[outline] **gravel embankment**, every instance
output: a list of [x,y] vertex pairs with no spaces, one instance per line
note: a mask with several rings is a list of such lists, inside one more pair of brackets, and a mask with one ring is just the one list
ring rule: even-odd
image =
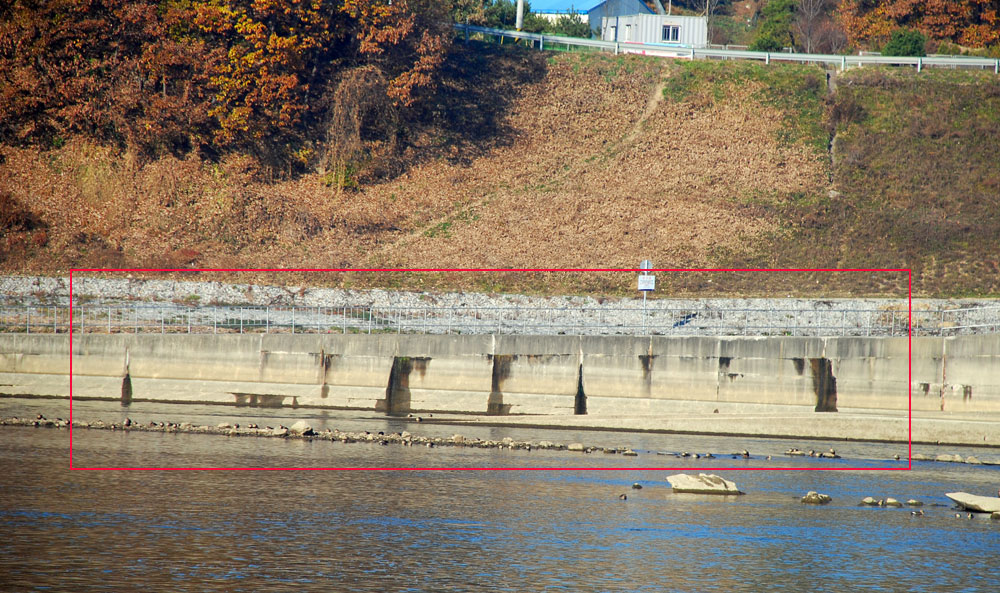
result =
[[[183,306],[200,308],[244,306],[275,307],[268,323],[281,324],[287,308],[375,308],[381,327],[392,328],[396,322],[405,323],[403,331],[451,331],[459,328],[465,333],[493,332],[500,322],[505,330],[514,333],[636,334],[648,321],[650,333],[656,333],[717,334],[736,329],[736,333],[808,335],[905,335],[906,299],[796,299],[792,298],[702,299],[651,299],[644,315],[641,298],[612,300],[581,296],[537,297],[511,294],[447,293],[379,290],[349,290],[293,285],[226,284],[217,282],[73,277],[74,305],[146,305]],[[987,300],[918,299],[913,301],[914,327],[930,333],[960,325],[997,325],[977,331],[995,331],[1000,325],[1000,304]],[[7,305],[66,305],[69,300],[69,278],[60,277],[0,276],[0,303]],[[308,311],[300,311],[291,324],[328,323],[334,327],[340,322],[317,310],[310,319]],[[421,325],[430,317],[437,319],[430,330]],[[742,326],[753,331],[738,332]]]

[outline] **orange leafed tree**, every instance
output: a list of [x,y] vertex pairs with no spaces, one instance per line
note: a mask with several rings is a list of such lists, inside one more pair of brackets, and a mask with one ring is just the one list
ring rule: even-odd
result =
[[432,87],[451,38],[447,0],[67,0],[16,0],[0,4],[0,142],[49,143],[71,134],[83,134],[148,153],[202,149],[215,153],[234,150],[249,152],[272,164],[298,159],[304,165],[302,146],[320,138],[339,78],[364,67],[386,83],[379,90],[394,108],[408,107],[420,99],[422,90]]
[[950,41],[971,47],[983,47],[1000,43],[1000,0],[841,0],[837,11],[851,44],[856,47],[871,46],[882,46],[894,29],[907,28],[919,31],[931,39]]
[[404,105],[410,105],[415,99],[415,91],[432,85],[434,73],[442,63],[446,47],[450,39],[449,3],[430,0],[399,0],[389,4],[376,0],[344,0],[342,10],[357,21],[358,29],[356,36],[359,52],[386,69],[390,77],[388,92],[393,99]]
[[217,139],[222,146],[236,144],[246,148],[277,142],[295,135],[308,106],[312,69],[318,70],[322,61],[332,59],[331,51],[346,35],[344,23],[338,23],[339,13],[330,1],[286,2],[271,0],[238,1],[225,0],[195,3],[196,26],[226,53],[211,79],[216,101],[211,111],[218,121]]
[[244,147],[269,147],[280,152],[302,138],[304,122],[322,120],[323,92],[346,69],[362,64],[375,65],[389,82],[386,93],[402,106],[414,102],[417,90],[432,85],[434,73],[442,61],[450,33],[447,23],[447,3],[418,0],[397,0],[391,3],[381,0],[214,0],[195,4],[197,26],[226,49],[226,57],[212,78],[216,102],[211,111],[219,123],[217,139],[220,144]]
[[51,142],[76,132],[147,152],[186,150],[212,125],[206,109],[208,98],[204,72],[215,64],[211,50],[197,40],[185,38],[185,23],[192,15],[177,3],[134,0],[40,0],[13,2],[0,11],[0,139],[14,143]]

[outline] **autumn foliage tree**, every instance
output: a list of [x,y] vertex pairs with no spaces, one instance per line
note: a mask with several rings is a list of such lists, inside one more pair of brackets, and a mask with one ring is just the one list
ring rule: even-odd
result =
[[185,23],[188,13],[172,4],[124,0],[89,2],[75,0],[15,2],[0,13],[0,137],[6,142],[29,143],[40,141],[59,144],[65,136],[79,133],[148,151],[185,149],[202,139],[209,125],[207,106],[209,96],[207,72],[216,61],[211,50],[198,39],[185,39]]
[[894,30],[904,28],[915,30],[934,40],[945,40],[971,47],[985,47],[1000,44],[1000,0],[841,0],[837,13],[853,46],[881,46],[887,41]]
[[232,151],[249,152],[268,164],[309,164],[309,144],[320,136],[340,76],[365,66],[387,82],[382,89],[391,108],[404,109],[420,100],[422,91],[432,87],[451,37],[447,3],[424,0],[198,0],[17,0],[0,5],[0,142],[57,144],[68,135],[83,134],[145,154],[199,150],[209,153]]

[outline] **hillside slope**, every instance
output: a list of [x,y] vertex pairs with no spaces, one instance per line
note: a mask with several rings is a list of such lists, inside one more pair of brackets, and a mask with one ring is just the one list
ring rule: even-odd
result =
[[[428,111],[426,128],[413,131],[403,166],[391,169],[364,162],[343,187],[319,173],[290,180],[264,181],[247,159],[231,158],[215,163],[167,158],[147,164],[77,140],[47,151],[3,147],[0,174],[0,222],[5,227],[0,263],[5,271],[47,272],[76,267],[634,267],[645,257],[664,267],[914,267],[916,294],[986,296],[1000,294],[1000,182],[995,167],[1000,148],[1000,79],[990,74],[864,69],[834,77],[832,91],[822,70],[804,66],[677,62],[630,56],[549,53],[474,43],[454,49],[437,108]],[[770,289],[827,294],[899,295],[906,287],[906,275],[862,274],[849,277],[814,274],[779,280]],[[564,278],[555,289],[564,291],[621,290],[606,275]],[[758,278],[729,278],[712,286],[715,293],[762,293]],[[680,294],[706,290],[705,278],[677,275],[666,286]],[[492,289],[525,289],[535,280],[508,275],[480,281]],[[452,275],[420,280],[444,289],[461,288]]]

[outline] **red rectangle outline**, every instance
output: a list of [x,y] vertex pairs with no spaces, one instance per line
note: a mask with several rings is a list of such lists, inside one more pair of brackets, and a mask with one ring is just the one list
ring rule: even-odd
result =
[[[912,449],[912,269],[805,268],[715,269],[680,268],[658,268],[650,270],[641,270],[637,268],[329,268],[287,268],[231,269],[208,268],[198,269],[147,269],[143,268],[123,269],[71,268],[69,272],[70,358],[69,462],[71,471],[309,471],[608,471],[862,471],[911,471],[913,466]],[[811,468],[807,467],[780,468],[766,467],[74,467],[72,456],[73,427],[72,422],[73,358],[73,272],[298,272],[644,272],[656,272],[906,272],[908,276],[908,310],[907,327],[908,351],[908,465],[904,467]]]

